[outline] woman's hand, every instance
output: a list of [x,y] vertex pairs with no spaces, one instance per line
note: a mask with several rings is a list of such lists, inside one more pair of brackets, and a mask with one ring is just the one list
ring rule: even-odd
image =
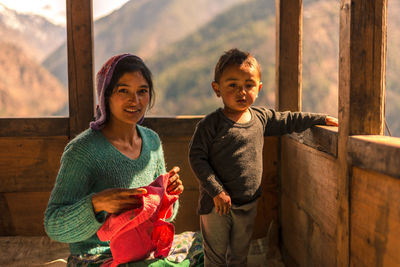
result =
[[169,175],[170,175],[167,188],[167,193],[170,194],[180,194],[183,192],[184,188],[182,181],[181,181],[178,173],[180,170],[180,168],[176,166],[172,168],[174,169],[169,171]]
[[339,123],[338,125],[338,119],[330,116],[326,116],[325,122],[327,126],[334,126],[338,127]]
[[114,214],[118,214],[124,211],[137,208],[141,206],[142,202],[140,196],[147,193],[147,190],[143,188],[126,189],[116,188],[110,188],[95,194],[92,198],[93,209],[96,214],[103,210],[109,213]]
[[229,195],[224,191],[222,191],[222,192],[213,198],[214,203],[216,212],[220,214],[218,215],[228,214],[230,210],[231,206],[231,199]]

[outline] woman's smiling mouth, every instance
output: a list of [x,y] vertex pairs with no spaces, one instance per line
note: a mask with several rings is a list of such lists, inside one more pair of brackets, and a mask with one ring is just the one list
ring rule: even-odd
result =
[[124,111],[131,113],[140,112],[141,110],[141,109],[127,108],[125,108]]

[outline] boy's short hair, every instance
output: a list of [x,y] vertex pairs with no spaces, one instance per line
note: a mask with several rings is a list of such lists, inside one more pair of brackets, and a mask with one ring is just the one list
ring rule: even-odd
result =
[[240,66],[245,65],[243,66],[253,67],[257,70],[259,74],[259,78],[261,79],[261,68],[257,60],[248,52],[241,51],[236,48],[234,48],[227,51],[219,58],[219,60],[216,65],[214,75],[214,80],[215,82],[219,82],[219,80],[223,72],[227,67],[235,65]]

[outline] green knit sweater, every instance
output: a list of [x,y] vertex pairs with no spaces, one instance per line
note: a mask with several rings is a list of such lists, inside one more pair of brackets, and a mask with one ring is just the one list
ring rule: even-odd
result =
[[[94,194],[108,188],[134,188],[146,186],[161,174],[166,172],[162,147],[158,135],[153,131],[144,127],[136,126],[142,138],[142,150],[138,159],[133,160],[120,153],[105,137],[100,131],[88,129],[69,142],[65,149],[61,159],[61,164],[55,185],[52,191],[45,214],[44,222],[45,230],[49,237],[57,241],[70,244],[71,255],[96,254],[110,253],[109,243],[100,241],[96,235],[97,231],[105,221],[106,213],[102,212],[96,215],[93,210],[91,199]],[[176,214],[179,205],[175,205],[172,220]]]

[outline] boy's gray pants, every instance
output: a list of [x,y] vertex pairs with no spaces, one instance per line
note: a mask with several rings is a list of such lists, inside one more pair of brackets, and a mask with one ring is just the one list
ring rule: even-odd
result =
[[254,201],[241,206],[233,205],[229,213],[221,216],[215,212],[215,206],[209,214],[200,215],[200,225],[203,238],[204,260],[204,267],[225,266],[241,266],[239,267],[247,266],[247,257],[250,243],[253,231],[255,217],[257,212],[257,200]]

